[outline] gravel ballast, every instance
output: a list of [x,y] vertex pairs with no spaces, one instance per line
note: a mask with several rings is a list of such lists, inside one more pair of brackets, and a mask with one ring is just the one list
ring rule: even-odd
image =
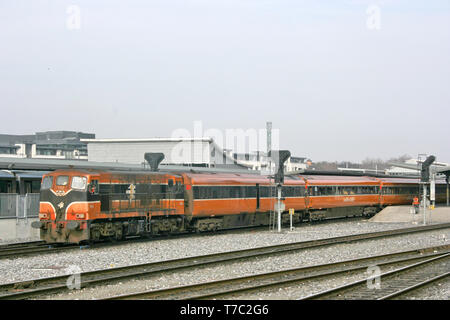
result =
[[442,279],[425,286],[409,293],[407,293],[397,298],[404,300],[450,300],[450,278],[447,277],[446,279]]
[[[354,233],[378,231],[412,226],[408,224],[378,224],[361,222],[342,222],[311,226],[300,227],[293,233],[278,234],[266,231],[254,231],[206,236],[197,236],[174,239],[167,239],[115,247],[66,252],[42,256],[9,260],[10,266],[15,265],[16,274],[12,276],[24,279],[40,276],[49,276],[66,273],[65,267],[72,265],[78,266],[82,271],[169,259],[273,244],[331,237]],[[49,299],[95,299],[144,290],[151,290],[189,284],[273,271],[288,268],[334,262],[354,258],[450,243],[450,229],[441,230],[372,240],[355,243],[340,244],[314,249],[309,249],[268,257],[256,258],[243,262],[227,263],[215,266],[203,267],[192,270],[165,273],[160,276],[145,277],[102,286],[48,296]],[[303,293],[296,290],[291,294],[283,294],[282,298],[294,298],[313,293],[307,286]],[[277,298],[268,296],[263,292],[260,296],[251,296],[255,299]],[[8,270],[2,263],[2,277]],[[341,283],[338,278],[329,281],[336,281],[336,286]],[[36,269],[45,265],[48,269]],[[148,252],[155,252],[152,256]]]
[[76,266],[82,271],[86,271],[173,259],[256,247],[340,236],[352,234],[371,232],[409,227],[413,227],[414,225],[403,223],[388,224],[363,221],[349,221],[312,225],[303,225],[290,232],[279,233],[266,230],[243,230],[213,235],[193,235],[185,237],[167,238],[145,242],[125,244],[113,246],[75,250],[62,251],[40,255],[20,257],[0,260],[0,283],[25,280],[35,278],[62,275],[66,273],[65,269],[71,266]]

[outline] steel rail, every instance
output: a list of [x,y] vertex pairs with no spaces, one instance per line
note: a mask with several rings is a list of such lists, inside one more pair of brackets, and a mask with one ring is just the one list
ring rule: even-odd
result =
[[4,250],[5,249],[23,247],[33,245],[39,245],[44,243],[44,241],[40,240],[36,240],[38,241],[19,242],[12,243],[0,244],[0,250]]
[[402,295],[418,289],[428,285],[446,277],[450,276],[450,272],[447,272],[423,281],[410,286],[392,293],[387,295],[380,298],[378,298],[378,300],[382,300],[391,299]]
[[[92,249],[110,246],[116,246],[135,243],[158,240],[167,237],[163,235],[154,238],[133,237],[124,241],[99,242],[99,243],[85,245],[69,244],[64,244],[60,245],[56,244],[48,244],[41,242],[35,246],[27,247],[25,242],[22,246],[18,244],[15,248],[11,243],[12,247],[1,249],[0,245],[0,259],[7,258],[13,258],[38,254],[44,254],[75,249],[92,248]],[[405,228],[369,233],[365,233],[361,234],[361,240],[365,239],[369,237],[376,238],[383,236],[394,236],[398,234],[420,232],[431,230],[441,229],[450,227],[450,223],[443,223],[424,226]],[[228,230],[219,230],[218,233],[227,232],[247,232],[242,229],[247,229],[250,227],[244,227]],[[192,233],[183,233],[181,234],[171,235],[170,237],[175,238],[179,237],[192,236]],[[330,240],[335,238],[335,243],[344,242],[348,241],[339,239],[346,236],[341,237],[329,238]],[[212,235],[210,233],[200,234],[202,236]],[[264,227],[253,227],[256,229]],[[359,239],[351,240],[350,241],[360,240]],[[313,246],[319,245],[318,243]]]
[[[82,287],[90,286],[111,281],[164,272],[215,264],[225,262],[230,262],[247,259],[253,257],[280,254],[305,249],[332,245],[336,244],[367,240],[384,237],[408,234],[418,232],[423,232],[450,227],[450,224],[445,224],[416,227],[350,235],[330,238],[274,245],[233,251],[223,252],[204,255],[148,263],[108,269],[104,269],[81,273]],[[49,277],[3,284],[0,285],[0,299],[12,299],[38,295],[67,289],[66,283],[68,275],[63,276]]]
[[[195,234],[187,232],[177,234],[169,235],[159,235],[151,237],[147,237],[131,236],[121,241],[114,240],[110,241],[99,242],[91,244],[49,244],[42,241],[25,242],[0,245],[0,259],[7,258],[14,258],[23,256],[27,256],[35,254],[44,254],[73,249],[91,249],[113,246],[118,246],[133,243],[138,243],[151,241],[155,241],[163,239],[174,239],[192,236],[208,236],[213,233],[207,233]],[[266,227],[256,226],[250,227],[246,226],[237,228],[225,230],[218,230],[213,234],[236,233],[248,232],[248,230],[253,230],[266,229]]]
[[444,253],[438,253],[434,252],[423,256],[422,252],[427,251],[444,250],[445,253],[449,253],[450,245],[444,245],[444,246],[425,248],[421,250],[412,250],[381,255],[360,258],[318,265],[283,270],[247,276],[194,284],[140,292],[115,296],[106,299],[109,300],[150,299],[219,299],[229,295],[240,294],[244,292],[283,286],[310,280],[317,278],[331,276],[339,274],[364,270],[375,262],[379,266],[384,266],[426,259],[432,257],[440,256]]
[[378,299],[382,300],[397,296],[404,292],[412,290],[426,284],[448,276],[449,272],[450,253],[445,253],[419,262],[384,273],[378,276],[380,280],[380,288],[367,288],[367,279],[357,281],[301,298],[298,300],[311,300],[324,299],[328,300],[337,299]]
[[0,249],[0,259],[25,256],[35,254],[51,253],[60,251],[79,248],[79,246],[73,245],[57,246],[53,246],[43,243],[34,245],[26,246],[27,245]]

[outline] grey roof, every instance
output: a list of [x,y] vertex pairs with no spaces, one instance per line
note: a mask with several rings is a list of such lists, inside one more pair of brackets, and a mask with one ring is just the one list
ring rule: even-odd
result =
[[[389,162],[388,164],[392,166],[408,169],[420,171],[420,167],[417,165],[402,163]],[[450,170],[450,166],[437,165],[433,165],[432,163],[431,167],[434,172],[438,173],[442,173],[449,172]]]
[[9,145],[13,145],[17,143],[26,143],[49,144],[71,144],[85,145],[86,143],[80,141],[81,139],[88,138],[95,138],[95,134],[71,131],[49,131],[45,132],[38,132],[32,135],[18,135],[0,134],[0,143]]
[[440,167],[435,169],[436,172],[441,173],[448,175],[450,175],[450,166],[446,166],[444,167]]
[[21,147],[19,146],[9,144],[1,143],[0,143],[0,147],[12,148],[17,149]]
[[0,170],[0,178],[12,178],[15,176],[12,173],[6,170]]
[[12,170],[0,170],[0,178],[15,178],[15,176],[19,176],[21,178],[40,178],[45,174],[49,172],[50,171],[32,171]]
[[[145,169],[143,165],[113,162],[97,162],[81,160],[59,160],[24,158],[12,158],[0,157],[0,169],[21,170],[39,170],[43,171],[47,170],[51,171],[59,169],[90,169],[109,170],[132,171],[147,169],[149,170],[148,165]],[[257,171],[245,169],[240,169],[235,166],[230,166],[228,167],[224,165],[219,168],[191,167],[187,166],[167,165],[160,165],[159,168],[161,171],[200,172],[228,172],[252,174],[259,174],[259,172]]]
[[205,137],[181,138],[183,137],[176,138],[161,137],[157,138],[121,138],[117,139],[113,138],[107,139],[81,139],[82,142],[89,143],[129,143],[152,142],[172,142],[189,141],[193,142],[195,141],[200,142],[198,141],[207,142],[213,142],[213,139],[209,137]]
[[34,143],[32,142],[36,139],[35,135],[16,135],[0,134],[0,143],[10,145],[12,145],[16,143]]

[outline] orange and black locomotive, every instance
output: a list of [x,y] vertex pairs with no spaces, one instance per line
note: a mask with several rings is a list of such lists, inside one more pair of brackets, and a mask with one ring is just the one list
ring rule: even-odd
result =
[[[121,239],[128,236],[136,236],[210,231],[240,227],[266,225],[270,223],[276,198],[276,189],[271,176],[254,174],[207,172],[118,171],[58,170],[43,176],[41,191],[39,220],[32,225],[40,230],[40,238],[50,243],[76,243],[106,239]],[[295,223],[339,217],[373,215],[385,206],[395,204],[410,204],[414,196],[419,194],[418,179],[371,177],[367,176],[297,175],[286,176],[282,189],[282,200],[285,206],[282,221],[289,222],[288,209],[294,209],[293,219]],[[445,184],[436,184],[436,201],[445,200]]]

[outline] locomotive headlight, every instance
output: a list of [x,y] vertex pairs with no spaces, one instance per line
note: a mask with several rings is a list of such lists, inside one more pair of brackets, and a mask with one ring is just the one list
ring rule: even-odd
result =
[[76,213],[76,218],[79,219],[84,219],[85,218],[85,214],[83,213],[78,213],[77,215]]
[[47,219],[48,217],[49,216],[45,213],[39,213],[39,219]]

